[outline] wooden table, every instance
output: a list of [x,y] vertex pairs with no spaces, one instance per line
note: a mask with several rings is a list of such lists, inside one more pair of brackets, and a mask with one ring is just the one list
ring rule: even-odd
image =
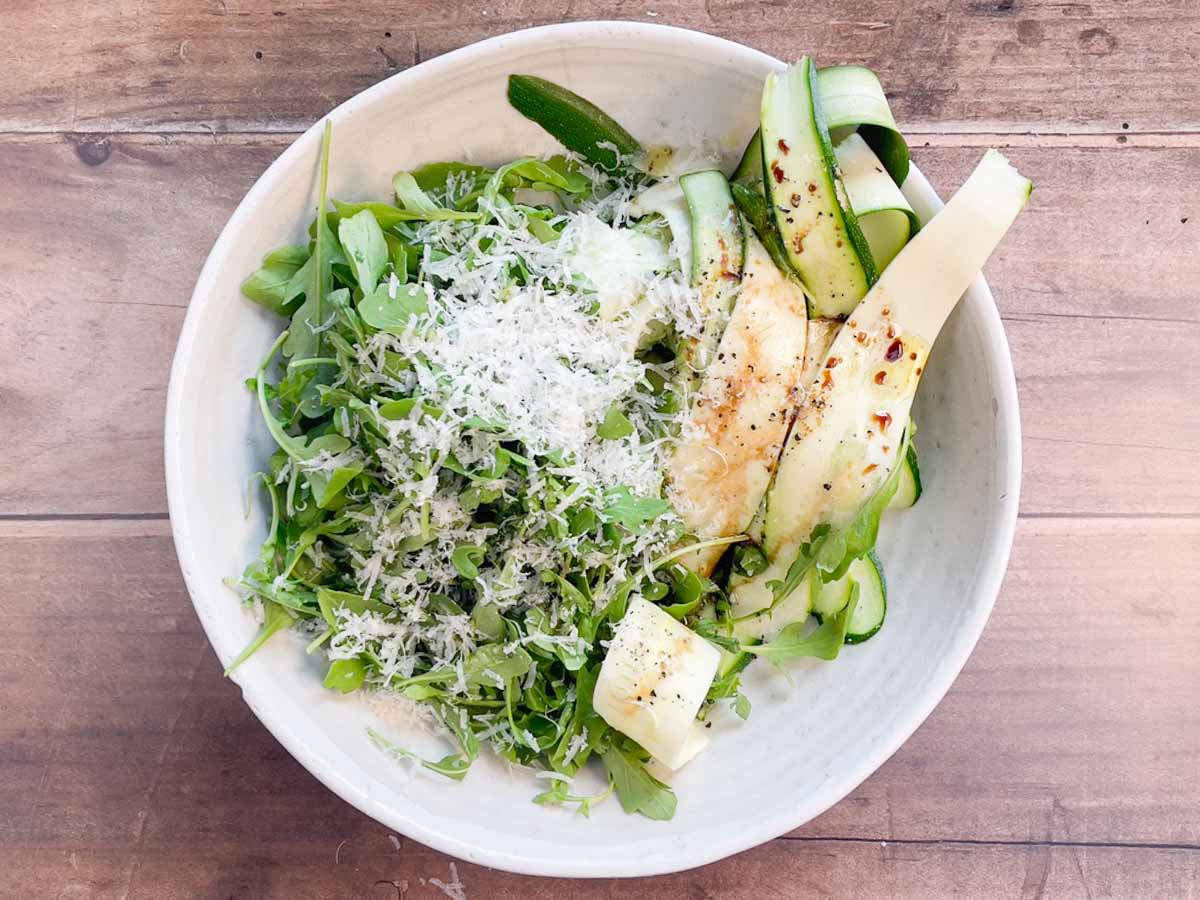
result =
[[169,363],[193,282],[210,245],[244,191],[296,134],[341,100],[404,67],[491,34],[563,19],[628,18],[693,26],[787,57],[813,50],[824,61],[860,60],[880,71],[920,164],[943,192],[957,186],[984,147],[1001,145],[1037,185],[1030,208],[987,268],[1015,356],[1025,434],[1023,507],[1010,571],[985,636],[946,700],[892,760],[836,808],[796,832],[715,866],[637,883],[540,881],[458,864],[468,897],[1200,898],[1200,116],[1200,5],[1183,2],[820,2],[563,0],[286,2],[258,0],[4,0],[0,14],[0,425],[0,604],[7,629],[0,667],[0,895],[16,898],[438,898],[452,860],[378,826],[324,789],[278,746],[222,677],[180,582],[166,514],[160,441]]

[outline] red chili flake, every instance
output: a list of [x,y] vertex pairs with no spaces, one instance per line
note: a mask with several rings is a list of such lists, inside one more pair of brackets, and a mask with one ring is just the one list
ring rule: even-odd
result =
[[895,339],[889,346],[884,357],[889,362],[894,362],[898,360],[902,354],[904,348],[901,339]]
[[921,367],[917,367],[915,371],[916,375],[920,376],[922,374],[923,370]]
[[826,368],[831,369],[835,368],[840,362],[840,358],[836,357],[830,357],[827,361]]
[[772,163],[771,170],[773,175],[777,183],[782,183],[785,176],[783,170],[777,163]]
[[827,369],[822,371],[822,381],[824,387],[829,387],[833,385],[833,379],[830,371]]
[[856,328],[857,324],[855,320],[851,319],[848,324],[852,328]]
[[877,464],[872,463],[865,467],[862,472],[863,475],[869,474],[877,468]]
[[872,417],[879,425],[881,430],[886,430],[892,422],[892,416],[886,412],[877,412]]
[[740,276],[736,273],[728,271],[722,271],[721,276],[726,279],[737,281],[740,280]]
[[865,344],[867,340],[867,335],[864,331],[860,331],[855,334],[855,340],[861,344]]
[[778,139],[778,147],[784,154],[788,153],[790,149],[787,143],[782,139]]
[[877,385],[881,385],[885,383],[887,377],[886,372],[881,370],[882,371],[877,372],[874,378],[874,380]]
[[815,193],[817,190],[817,184],[809,182],[808,187],[808,191],[811,193]]
[[801,195],[797,193],[793,193],[790,198],[790,201],[793,208],[799,207],[802,201]]
[[915,361],[917,358],[917,354],[915,351],[910,353],[910,360],[911,360]]
[[884,306],[881,311],[881,314],[886,317],[889,316],[891,312],[890,307]]
[[887,338],[895,338],[896,333],[893,325],[889,324],[887,331]]
[[795,235],[793,239],[793,246],[796,253],[798,254],[803,252],[803,237],[799,235]]

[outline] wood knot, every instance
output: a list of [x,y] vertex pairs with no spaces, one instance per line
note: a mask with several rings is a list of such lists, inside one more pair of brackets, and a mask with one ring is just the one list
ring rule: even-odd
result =
[[107,136],[88,136],[72,138],[76,155],[86,165],[94,167],[102,164],[111,156],[111,142]]

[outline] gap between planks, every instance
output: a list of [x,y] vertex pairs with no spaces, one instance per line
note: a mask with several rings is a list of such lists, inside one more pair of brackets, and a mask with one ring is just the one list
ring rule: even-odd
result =
[[780,841],[815,844],[822,843],[873,844],[888,846],[975,847],[1056,848],[1171,851],[1200,852],[1200,844],[1182,843],[1033,840],[931,838],[896,838],[813,836],[786,834],[774,839]]
[[[910,131],[905,135],[911,147],[978,147],[1110,149],[1200,149],[1200,131],[1187,130],[1146,132],[1128,131],[1077,131],[1069,130],[1021,131],[973,130],[966,126],[962,130]],[[155,129],[115,130],[92,130],[32,129],[0,131],[0,143],[23,143],[52,142],[64,139],[83,141],[116,137],[128,143],[230,144],[235,145],[242,143],[271,145],[289,143],[305,132],[289,127],[275,129],[265,125],[257,128],[220,131],[208,126],[185,125]]]

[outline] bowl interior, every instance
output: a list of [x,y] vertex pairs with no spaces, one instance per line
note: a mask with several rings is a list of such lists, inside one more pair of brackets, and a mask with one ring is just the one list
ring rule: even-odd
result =
[[[709,751],[677,775],[678,816],[666,824],[624,815],[614,801],[598,806],[590,819],[530,804],[538,782],[490,758],[481,759],[462,785],[412,771],[387,759],[366,737],[369,726],[402,745],[432,753],[439,744],[390,707],[324,691],[319,667],[290,635],[278,637],[235,674],[247,702],[278,739],[313,773],[341,796],[390,827],[462,858],[509,870],[553,875],[642,875],[687,868],[742,850],[805,822],[851,791],[902,743],[944,694],[982,631],[1008,558],[1018,494],[1019,444],[1015,391],[1006,342],[989,293],[980,278],[939,339],[916,405],[926,492],[914,510],[888,514],[880,541],[890,586],[887,626],[865,646],[848,648],[835,663],[795,667],[792,685],[764,665],[752,668],[748,688],[754,711],[748,723],[721,720]],[[762,77],[779,63],[756,51],[703,35],[655,26],[598,23],[544,28],[505,36],[432,61],[380,84],[335,110],[330,193],[341,199],[386,198],[394,170],[453,157],[491,163],[554,149],[551,139],[508,107],[503,93],[509,72],[532,72],[565,84],[596,101],[647,143],[682,143],[701,135],[716,140],[730,165],[753,130]],[[261,504],[246,518],[249,477],[263,466],[272,446],[244,384],[283,324],[239,296],[239,284],[271,247],[300,240],[314,206],[318,138],[314,128],[279,158],[244,200],[220,237],[197,284],[172,372],[166,436],[168,489],[177,550],[197,611],[222,662],[234,657],[257,627],[221,580],[238,574],[256,550],[266,526]],[[923,217],[940,205],[926,181],[915,171],[905,189]]]

